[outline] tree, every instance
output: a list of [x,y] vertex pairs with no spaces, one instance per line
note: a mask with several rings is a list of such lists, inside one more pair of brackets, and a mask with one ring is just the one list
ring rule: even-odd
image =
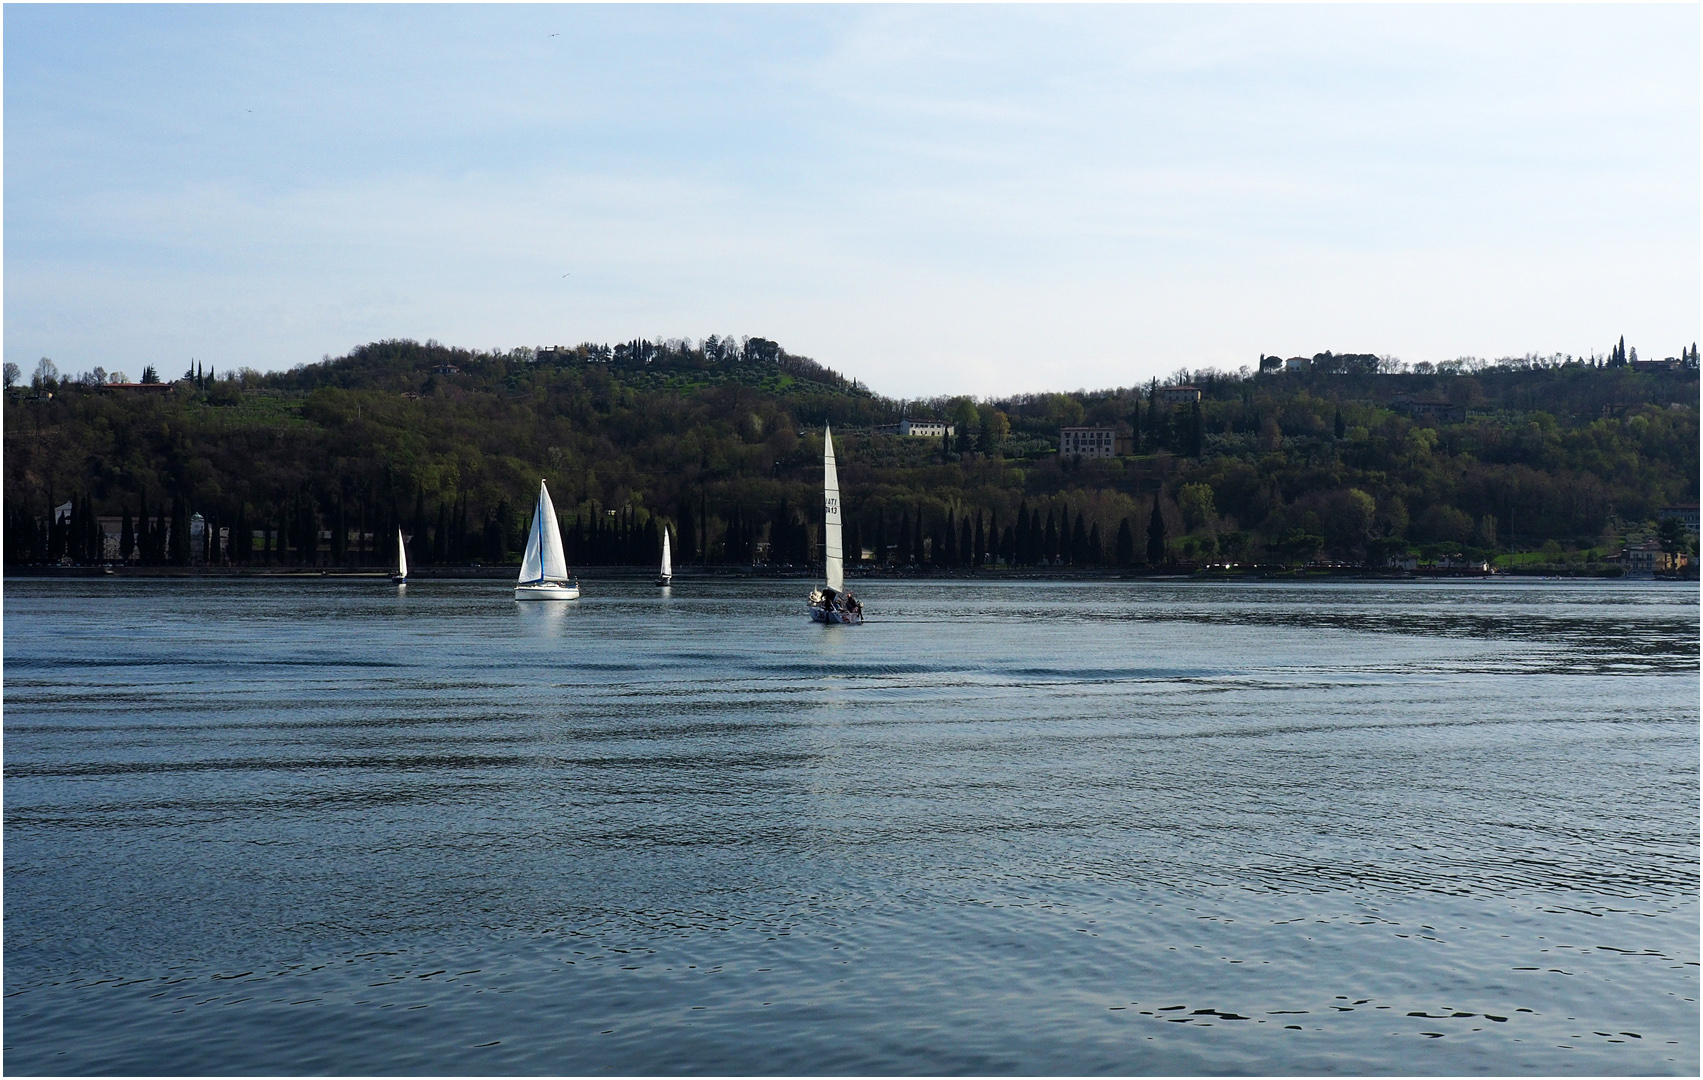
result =
[[1201,406],[1199,400],[1195,400],[1191,405],[1188,436],[1186,448],[1188,455],[1197,459],[1203,456],[1204,450],[1204,425]]
[[32,378],[32,387],[38,390],[44,390],[51,391],[57,389],[59,373],[57,367],[50,358],[44,356],[40,358],[35,372]]
[[1339,441],[1345,437],[1346,431],[1345,423],[1343,417],[1340,407],[1335,410],[1334,429],[1334,438]]
[[127,504],[124,509],[121,523],[120,544],[118,558],[120,563],[128,562],[135,545],[135,536],[133,522]]
[[971,450],[976,443],[981,423],[980,411],[969,398],[959,398],[954,407],[953,420],[956,431],[957,450],[961,453]]
[[154,366],[151,364],[144,366],[140,381],[144,384],[157,384],[161,381]]
[[1177,501],[1182,514],[1185,529],[1192,531],[1208,526],[1215,522],[1217,515],[1214,503],[1214,493],[1210,485],[1203,483],[1184,484],[1178,491]]
[[10,361],[6,361],[3,365],[3,375],[4,387],[8,389],[12,388],[22,374],[19,365]]
[[1161,493],[1155,496],[1148,527],[1147,544],[1147,563],[1154,566],[1162,565],[1166,558],[1166,532],[1160,505]]
[[1122,519],[1115,542],[1115,555],[1116,565],[1121,568],[1129,567],[1135,560],[1134,542],[1133,533],[1128,516]]
[[1688,531],[1678,517],[1669,517],[1661,520],[1658,529],[1658,540],[1664,553],[1668,556],[1668,567],[1677,566],[1676,556],[1684,550],[1688,536]]

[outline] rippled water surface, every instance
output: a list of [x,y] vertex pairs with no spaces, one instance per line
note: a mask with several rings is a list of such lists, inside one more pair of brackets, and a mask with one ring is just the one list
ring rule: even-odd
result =
[[687,580],[668,595],[642,583],[588,581],[582,602],[516,605],[503,582],[238,581],[7,581],[4,594],[4,1068],[15,1073],[752,1073],[1698,1073],[1699,596],[1695,585],[1574,583],[1254,585],[870,582],[863,628],[818,627],[804,618],[805,582]]

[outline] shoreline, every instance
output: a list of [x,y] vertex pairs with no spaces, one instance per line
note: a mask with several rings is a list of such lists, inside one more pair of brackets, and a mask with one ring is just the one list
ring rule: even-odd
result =
[[[1123,570],[1059,568],[1043,569],[943,570],[925,569],[860,569],[846,574],[850,581],[906,580],[1023,581],[1200,581],[1204,582],[1333,581],[1415,582],[1445,580],[1492,580],[1501,579],[1698,581],[1697,574],[1630,575],[1601,572],[1560,573],[1454,568],[1385,571],[1345,567],[1286,568],[1274,566],[1252,566],[1229,570],[1185,569]],[[366,567],[269,567],[11,566],[4,569],[5,579],[161,579],[388,580],[391,570]],[[820,576],[819,568],[721,567],[681,567],[674,570],[676,580],[731,578],[809,579]],[[476,580],[510,580],[517,574],[517,566],[436,566],[411,569],[409,581]],[[575,571],[578,577],[594,580],[655,578],[655,568],[630,566],[585,566]]]

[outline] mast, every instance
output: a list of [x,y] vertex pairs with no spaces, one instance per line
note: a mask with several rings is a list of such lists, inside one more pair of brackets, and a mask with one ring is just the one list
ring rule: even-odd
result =
[[841,513],[836,465],[831,438],[831,430],[825,425],[824,440],[824,545],[826,580],[827,587],[838,592],[844,589],[842,560]]

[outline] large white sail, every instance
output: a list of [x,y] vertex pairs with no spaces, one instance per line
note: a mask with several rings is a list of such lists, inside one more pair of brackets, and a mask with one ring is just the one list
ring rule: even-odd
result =
[[669,532],[666,524],[663,529],[660,577],[667,578],[672,576]]
[[406,545],[400,528],[398,534],[398,566],[397,575],[398,579],[406,578],[408,571],[406,551]]
[[836,465],[831,438],[831,431],[825,426],[824,439],[824,549],[827,587],[837,592],[844,590],[842,558],[842,536],[841,513]]
[[543,520],[542,537],[543,541],[542,560],[542,575],[545,580],[556,581],[566,581],[569,577],[564,548],[557,517],[547,490],[541,480],[538,512]]
[[539,499],[535,511],[518,579],[521,584],[543,581],[564,581],[568,579],[565,555],[556,515],[545,484],[541,481]]

